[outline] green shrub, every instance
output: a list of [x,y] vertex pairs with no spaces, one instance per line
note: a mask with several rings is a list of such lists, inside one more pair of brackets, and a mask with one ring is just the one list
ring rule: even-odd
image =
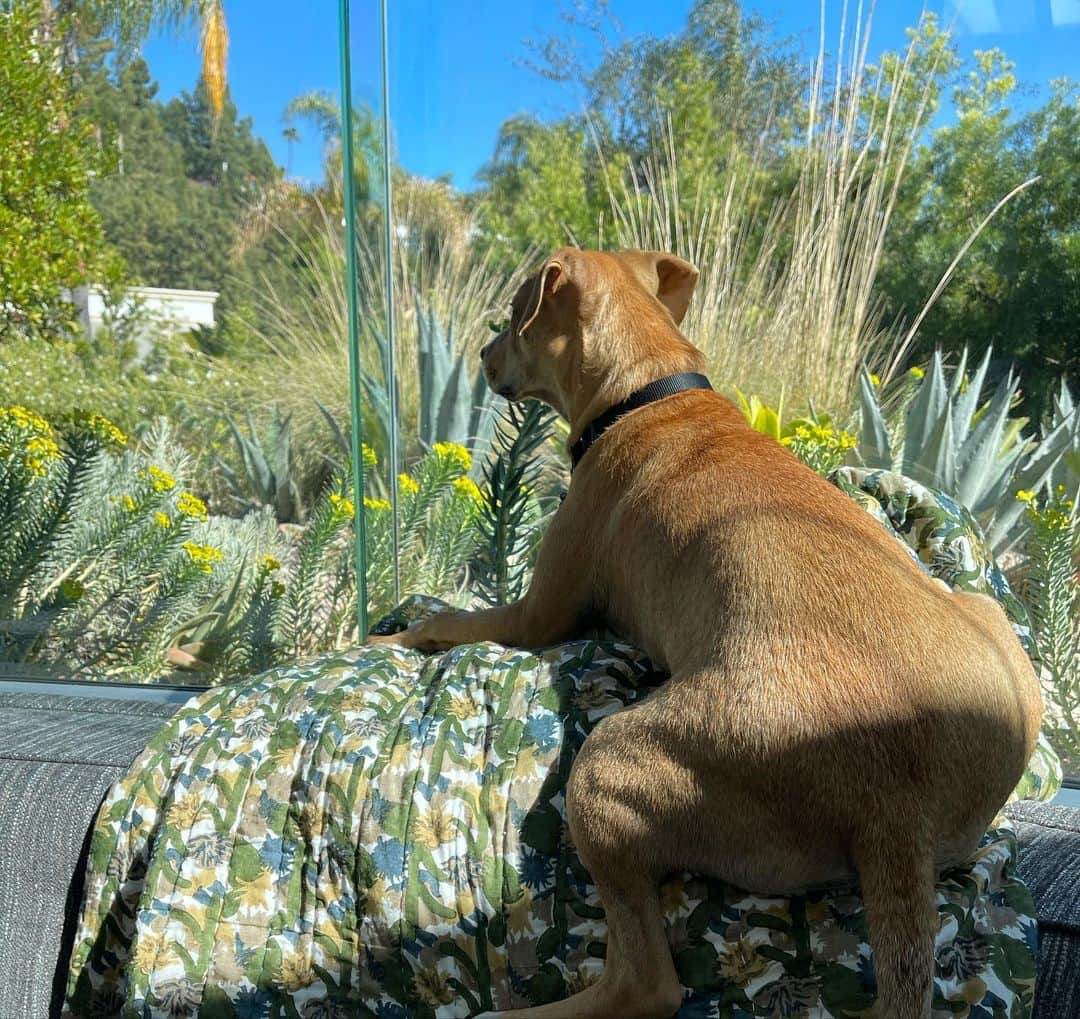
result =
[[[0,408],[0,531],[7,537],[0,550],[0,659],[9,671],[142,681],[181,676],[212,682],[256,671],[283,660],[357,641],[357,590],[353,554],[355,508],[348,471],[334,476],[314,504],[305,526],[278,525],[268,505],[237,519],[210,514],[205,503],[185,486],[194,463],[162,422],[136,443],[100,415],[77,414],[57,426],[23,407]],[[484,497],[468,475],[472,457],[460,444],[439,443],[397,479],[400,534],[397,562],[403,588],[465,602],[468,568],[484,535],[477,525]],[[367,537],[369,613],[373,619],[392,608],[395,597],[391,502],[366,496],[363,508]],[[362,467],[368,480],[378,467],[374,451],[364,446]]]
[[824,476],[841,465],[857,443],[854,436],[834,423],[831,415],[811,409],[809,416],[782,421],[782,403],[776,410],[763,403],[758,396],[746,396],[736,388],[739,405],[746,420],[754,429],[770,436],[786,447],[809,467]]
[[67,297],[68,290],[86,283],[118,279],[121,263],[106,245],[101,223],[89,200],[91,176],[103,168],[102,149],[94,140],[94,124],[79,114],[71,71],[54,57],[54,40],[71,29],[70,19],[57,17],[51,5],[28,0],[11,0],[0,7],[0,240],[0,344],[17,338],[50,339],[71,334],[77,327],[75,307]]
[[[17,407],[0,409],[0,522],[8,539],[0,552],[0,657],[7,662],[29,664],[70,675],[146,680],[160,676],[170,647],[234,580],[242,558],[236,554],[227,562],[203,501],[184,487],[183,479],[190,462],[163,425],[148,435],[136,448],[120,430],[99,415],[76,414],[54,427],[37,415]],[[274,547],[278,537],[269,520],[259,534],[248,524],[249,542],[242,550],[244,559]]]

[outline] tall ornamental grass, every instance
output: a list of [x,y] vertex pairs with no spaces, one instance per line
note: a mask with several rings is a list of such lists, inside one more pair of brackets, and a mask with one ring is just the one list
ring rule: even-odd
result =
[[[256,356],[236,367],[229,396],[268,412],[272,402],[291,414],[300,452],[314,458],[325,441],[325,420],[320,404],[340,423],[349,420],[347,293],[344,238],[338,218],[317,202],[299,211],[290,208],[266,225],[284,240],[308,294],[302,303],[278,290],[269,275],[262,276],[250,300],[256,310]],[[478,350],[490,335],[487,322],[503,315],[527,267],[509,273],[495,263],[494,249],[478,238],[474,221],[443,183],[412,180],[398,188],[393,246],[395,354],[400,430],[407,449],[418,433],[421,391],[419,341],[423,319],[435,320],[446,332],[450,326],[471,380],[479,367]],[[357,238],[362,365],[365,377],[364,436],[374,442],[382,433],[378,403],[387,389],[388,361],[385,261],[375,211]]]
[[[870,19],[861,20],[859,10],[852,40],[830,71],[824,51],[824,26],[800,135],[783,155],[778,175],[776,154],[762,149],[730,161],[719,189],[709,192],[686,184],[669,127],[663,127],[644,166],[631,167],[625,178],[608,184],[618,246],[674,251],[695,263],[701,274],[683,329],[706,354],[713,377],[720,383],[804,407],[811,397],[817,406],[842,415],[849,405],[860,366],[880,355],[889,337],[879,317],[874,289],[891,220],[904,176],[937,93],[926,63],[933,67],[935,30],[915,31],[907,51],[872,68],[866,63]],[[770,195],[765,187],[787,177],[791,182]]]

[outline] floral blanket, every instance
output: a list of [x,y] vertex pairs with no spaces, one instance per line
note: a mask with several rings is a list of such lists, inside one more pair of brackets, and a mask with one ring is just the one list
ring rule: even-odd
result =
[[[96,823],[68,988],[67,1016],[203,1017],[207,1019],[456,1017],[561,998],[596,979],[603,967],[605,928],[598,897],[564,833],[564,790],[574,755],[599,719],[638,700],[663,681],[638,650],[613,640],[580,640],[535,653],[480,643],[433,656],[383,646],[322,655],[194,698],[170,721],[107,796]],[[687,992],[679,1017],[861,1016],[874,1002],[875,990],[861,902],[854,891],[766,898],[685,873],[662,886],[672,952]],[[940,1015],[1020,1018],[1032,1013],[1037,933],[1030,894],[1015,875],[1017,844],[1009,828],[989,830],[973,859],[939,878],[935,1008]],[[845,469],[833,479],[900,535],[929,570],[958,587],[993,591],[1003,600],[1027,641],[1022,612],[987,555],[973,524],[958,507],[895,475]],[[1018,793],[1051,796],[1061,778],[1052,751],[1042,746]],[[413,599],[383,629],[432,609],[431,599]]]

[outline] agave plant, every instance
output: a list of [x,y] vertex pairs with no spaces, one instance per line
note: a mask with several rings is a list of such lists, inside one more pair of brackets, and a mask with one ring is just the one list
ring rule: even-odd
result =
[[1075,439],[1076,411],[1066,414],[1038,440],[1024,433],[1028,419],[1011,415],[1020,379],[1011,371],[1001,380],[990,400],[979,402],[992,357],[989,348],[978,368],[968,376],[966,348],[952,377],[948,378],[938,351],[924,375],[916,380],[914,393],[900,421],[890,431],[877,388],[865,370],[860,379],[861,430],[858,453],[864,465],[898,471],[930,487],[941,490],[969,509],[983,527],[996,554],[1012,548],[1026,528],[1022,519],[1023,505],[1015,500],[1016,491],[1043,488]]
[[436,442],[454,442],[474,452],[483,449],[490,436],[493,422],[492,395],[481,372],[477,372],[470,388],[465,357],[455,353],[454,322],[452,316],[444,330],[432,307],[424,309],[418,299],[416,308],[418,335],[418,363],[420,379],[419,438],[424,448],[432,448]]
[[275,405],[264,437],[260,438],[250,412],[246,416],[249,434],[244,434],[233,419],[226,414],[225,419],[234,437],[242,465],[243,476],[218,457],[218,465],[234,497],[242,507],[255,508],[265,505],[273,508],[277,520],[282,523],[301,522],[303,517],[299,488],[293,476],[294,467],[291,449],[291,415],[282,417],[279,408]]
[[[439,442],[449,442],[465,447],[479,466],[481,455],[489,444],[494,422],[493,396],[480,371],[470,384],[466,357],[456,350],[454,318],[450,318],[444,327],[434,307],[425,307],[418,297],[415,306],[418,381],[419,385],[418,438],[422,449],[430,450]],[[380,449],[388,449],[392,436],[396,431],[392,424],[388,390],[383,380],[391,376],[388,343],[378,328],[368,326],[380,358],[382,378],[365,373],[361,380],[365,398],[372,411],[379,434],[376,443]],[[396,403],[401,406],[400,394]]]
[[1080,416],[1064,377],[1062,377],[1058,393],[1054,396],[1050,424],[1050,431],[1063,426],[1068,427],[1068,422],[1072,421],[1071,438],[1068,449],[1057,464],[1053,467],[1047,480],[1048,492],[1055,495],[1060,488],[1074,497],[1080,494]]

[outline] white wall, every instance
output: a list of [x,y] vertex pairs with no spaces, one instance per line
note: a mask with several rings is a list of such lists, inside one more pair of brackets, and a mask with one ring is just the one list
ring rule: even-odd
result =
[[[119,309],[122,313],[138,309],[144,322],[134,333],[141,354],[145,353],[153,337],[163,335],[174,335],[199,326],[213,326],[215,322],[214,307],[219,292],[146,287],[128,287]],[[84,328],[92,338],[105,323],[105,303],[103,291],[95,287],[80,287],[73,295],[73,300],[78,308]]]

